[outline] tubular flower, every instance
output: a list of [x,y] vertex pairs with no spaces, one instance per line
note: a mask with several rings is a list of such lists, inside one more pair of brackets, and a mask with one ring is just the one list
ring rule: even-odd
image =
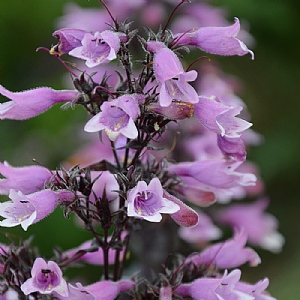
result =
[[128,202],[128,216],[133,216],[138,218],[142,218],[148,221],[153,222],[160,222],[162,218],[161,213],[173,214],[180,209],[179,205],[163,197],[163,189],[160,182],[158,178],[153,178],[148,185],[145,181],[139,181],[136,187],[129,191],[127,196]]
[[218,220],[221,222],[231,226],[235,228],[244,228],[248,235],[249,242],[253,245],[259,246],[270,251],[275,252],[280,252],[284,243],[284,237],[276,230],[278,226],[278,222],[276,218],[272,215],[264,211],[268,205],[268,199],[262,198],[257,201],[253,203],[247,204],[235,204],[227,208],[220,211],[218,215]]
[[11,201],[0,203],[0,216],[6,219],[0,221],[0,226],[7,227],[13,227],[19,225],[26,231],[28,227],[32,224],[36,223],[43,219],[53,212],[57,205],[61,202],[69,202],[75,199],[75,195],[71,192],[66,190],[60,190],[58,193],[48,189],[46,189],[41,191],[27,195],[23,195],[22,193],[11,190],[9,194]]
[[[76,284],[76,287],[69,284],[69,289],[70,295],[65,299],[79,300],[77,299],[90,300],[112,300],[117,297],[119,293],[127,291],[135,287],[135,283],[130,280],[123,280],[116,282],[109,281],[105,279],[104,281],[100,281],[87,286],[83,286],[79,283]],[[63,299],[66,297],[62,297],[59,299]]]
[[36,259],[32,267],[31,274],[32,277],[30,278],[21,285],[21,289],[26,296],[34,292],[39,292],[42,294],[50,294],[54,292],[62,296],[67,297],[69,294],[68,287],[66,282],[62,276],[62,272],[57,264],[53,261],[48,261],[48,263],[41,258],[36,258]]
[[229,161],[222,159],[211,159],[207,160],[192,162],[183,162],[176,165],[171,165],[168,167],[169,171],[174,173],[184,178],[190,178],[195,180],[196,182],[204,184],[208,188],[209,186],[217,188],[227,189],[241,185],[244,186],[248,186],[255,185],[256,179],[256,175],[249,173],[242,173],[235,170],[241,165],[241,162]]
[[14,167],[13,167],[6,162],[0,164],[0,174],[6,178],[0,180],[0,194],[8,194],[11,189],[22,192],[24,194],[29,194],[37,191],[43,188],[46,181],[52,177],[52,173],[46,168],[39,166]]
[[252,126],[252,124],[242,119],[235,117],[240,113],[243,108],[241,106],[231,107],[222,104],[218,98],[213,96],[209,97],[200,96],[199,101],[194,107],[194,111],[195,115],[200,122],[204,126],[211,131],[226,137],[232,138],[236,138],[240,137],[241,133],[247,129]]
[[235,299],[248,300],[254,300],[254,298],[248,294],[240,291],[236,287],[239,282],[241,275],[241,271],[238,269],[234,269],[229,275],[226,269],[222,277],[212,278],[201,278],[194,281],[190,284],[182,284],[175,290],[175,294],[185,297],[190,296],[196,300],[208,299],[213,300],[231,300]]
[[222,269],[229,269],[237,267],[247,262],[252,266],[256,266],[260,264],[261,260],[257,253],[251,248],[245,247],[247,240],[247,232],[243,229],[235,232],[234,237],[224,242],[218,243],[208,247],[203,251],[190,257],[190,261],[191,261],[196,265],[200,265],[202,264],[206,266],[212,265]]
[[72,90],[63,90],[57,91],[52,89],[48,87],[43,87],[25,91],[19,92],[11,92],[6,89],[0,84],[0,94],[12,100],[4,103],[0,103],[0,119],[6,119],[23,120],[31,118],[36,116],[44,112],[57,103],[64,102],[70,102],[75,100],[78,95],[78,91]]
[[240,23],[238,18],[234,18],[234,25],[223,27],[203,27],[191,33],[183,34],[185,35],[179,34],[177,35],[178,39],[177,44],[184,45],[191,45],[195,46],[208,53],[226,56],[231,56],[235,55],[242,56],[250,53],[253,60],[254,58],[254,53],[248,49],[246,45],[236,37],[240,30]]

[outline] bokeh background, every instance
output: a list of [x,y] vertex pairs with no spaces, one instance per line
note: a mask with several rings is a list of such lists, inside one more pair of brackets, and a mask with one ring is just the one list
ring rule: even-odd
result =
[[[300,2],[292,0],[213,0],[214,5],[228,8],[230,21],[235,16],[248,23],[250,32],[257,42],[254,47],[255,61],[245,57],[218,58],[225,71],[240,78],[244,84],[244,88],[240,95],[247,104],[252,116],[253,128],[264,136],[265,140],[262,145],[251,150],[248,157],[260,166],[261,173],[266,185],[266,190],[271,200],[269,211],[277,217],[280,223],[280,231],[287,240],[282,253],[274,255],[264,251],[258,251],[262,258],[262,264],[253,270],[247,269],[247,278],[253,282],[266,276],[270,278],[271,283],[268,290],[278,299],[300,299],[300,289],[300,201],[299,197],[300,167],[300,116],[300,58],[300,44],[299,40],[300,22]],[[38,46],[50,47],[56,41],[51,35],[55,28],[53,21],[63,14],[63,7],[70,1],[62,0],[0,0],[0,84],[13,91],[18,91],[39,86],[50,86],[56,89],[64,88],[62,77],[64,71],[59,63],[45,52],[34,52]],[[69,156],[78,145],[76,137],[82,134],[82,127],[75,125],[88,119],[82,109],[62,111],[58,105],[46,113],[28,121],[13,121],[5,120],[0,122],[0,161],[8,160],[13,166],[30,165],[33,158],[54,169],[60,161]],[[73,223],[63,218],[61,210],[59,210],[39,224],[30,227],[25,234],[19,227],[9,230],[11,236],[21,236],[25,238],[34,234],[33,244],[39,245],[43,255],[51,255],[53,245],[61,245],[62,248],[75,246],[88,235],[82,230],[73,228]],[[73,1],[85,7],[100,5],[96,0]],[[5,234],[6,230],[0,228],[0,241],[6,241]]]

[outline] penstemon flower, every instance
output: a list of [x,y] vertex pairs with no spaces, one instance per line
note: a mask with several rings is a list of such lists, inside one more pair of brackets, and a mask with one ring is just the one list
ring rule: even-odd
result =
[[47,87],[43,87],[25,91],[21,92],[11,92],[6,89],[0,85],[0,94],[12,100],[4,103],[0,103],[0,120],[6,119],[23,120],[34,117],[44,112],[57,103],[66,102],[71,102],[76,100],[78,93],[76,90],[67,90],[57,91]]
[[55,292],[62,296],[67,297],[69,293],[68,288],[66,281],[62,278],[62,273],[59,267],[55,262],[51,261],[46,262],[41,258],[37,258],[34,263],[32,267],[31,274],[32,278],[31,278],[26,281],[21,285],[21,289],[25,295],[29,295],[33,292],[39,292],[42,294],[49,294]]
[[228,56],[237,55],[242,56],[250,53],[254,60],[254,53],[250,50],[247,47],[243,42],[236,37],[240,30],[240,23],[238,18],[235,18],[233,25],[225,27],[203,27],[192,33],[188,33],[183,35],[178,34],[178,43],[182,45],[191,45],[196,46],[206,52],[214,54]]
[[[261,137],[251,129],[250,116],[230,77],[222,72],[212,58],[199,67],[185,57],[194,46],[208,53],[227,56],[253,54],[242,40],[247,40],[247,33],[240,29],[239,19],[235,18],[234,24],[228,26],[223,10],[216,9],[205,3],[183,4],[191,1],[167,0],[145,5],[145,1],[123,1],[121,9],[118,1],[100,1],[106,10],[82,9],[73,4],[68,6],[66,14],[59,22],[63,26],[52,34],[59,41],[50,50],[42,47],[71,74],[74,89],[58,91],[45,87],[13,93],[0,85],[0,94],[11,100],[0,104],[0,119],[24,120],[39,115],[57,103],[64,103],[63,109],[81,107],[90,115],[79,136],[72,136],[80,147],[54,170],[42,165],[14,167],[6,162],[0,163],[0,194],[11,198],[0,203],[0,227],[11,227],[19,225],[25,230],[47,217],[58,207],[62,207],[65,218],[74,223],[73,231],[82,226],[88,233],[88,237],[65,250],[63,246],[54,248],[51,259],[43,258],[29,240],[0,245],[0,261],[1,299],[84,299],[88,300],[139,299],[202,299],[257,299],[274,300],[265,290],[269,283],[267,277],[253,285],[240,281],[241,271],[236,268],[246,263],[253,267],[261,263],[259,255],[247,243],[276,252],[281,249],[284,239],[277,231],[277,220],[265,211],[268,202],[263,199],[253,203],[230,204],[233,199],[259,197],[264,191],[257,167],[247,160],[248,147],[261,142]],[[231,226],[234,236],[224,241],[223,226]],[[98,135],[87,135],[90,140],[82,146],[81,134],[95,131]],[[79,266],[88,270],[75,277],[72,270]],[[173,3],[174,9],[165,23],[162,18]],[[146,31],[140,28],[140,20],[145,21]],[[93,275],[99,269],[94,282],[87,274]],[[63,60],[72,57],[72,64]]]
[[89,67],[94,67],[100,64],[106,63],[116,58],[116,53],[118,52],[120,43],[118,35],[114,32],[108,30],[101,32],[97,32],[93,35],[89,33],[86,33],[81,41],[81,46],[73,48],[69,53],[69,55],[80,58],[86,60],[86,65]]
[[58,192],[54,192],[48,189],[46,189],[41,191],[27,195],[23,195],[20,191],[10,190],[9,196],[11,200],[6,202],[0,203],[0,216],[6,218],[0,222],[0,226],[7,227],[11,227],[19,225],[26,231],[29,226],[40,221],[46,217],[54,211],[59,202],[64,203],[72,202],[75,198],[75,196],[72,192],[65,190]]
[[153,178],[148,185],[143,181],[139,181],[136,187],[128,192],[128,216],[131,216],[145,219],[145,220],[153,222],[160,222],[162,218],[161,213],[165,213],[170,214],[177,212],[180,208],[177,204],[163,197],[163,189],[160,182],[157,178]]
[[139,109],[137,101],[134,96],[129,95],[125,95],[109,102],[104,102],[101,107],[101,112],[95,116],[85,125],[84,130],[88,132],[94,132],[99,131],[105,129],[106,132],[110,140],[115,141],[119,134],[121,134],[129,138],[133,139],[137,137],[138,133],[136,126],[134,123],[135,120],[139,114]]
[[194,89],[188,82],[193,81],[197,78],[197,72],[193,70],[188,72],[184,72],[183,68],[177,56],[168,48],[164,47],[159,43],[154,42],[150,42],[146,45],[148,50],[154,52],[153,68],[155,73],[156,78],[159,84],[159,101],[160,105],[164,107],[169,106],[172,102],[174,100],[192,103],[196,103],[199,101],[197,93]]

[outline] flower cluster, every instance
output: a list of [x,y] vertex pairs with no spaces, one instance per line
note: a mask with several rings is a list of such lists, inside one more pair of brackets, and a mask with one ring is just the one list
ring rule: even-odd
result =
[[[248,147],[260,142],[260,136],[251,130],[250,115],[244,103],[235,93],[235,81],[219,69],[213,55],[233,56],[254,55],[241,39],[250,40],[246,32],[241,30],[238,17],[229,25],[219,10],[204,3],[186,3],[187,1],[125,1],[121,10],[116,0],[111,0],[108,5],[101,1],[105,9],[82,9],[74,5],[68,6],[66,14],[58,23],[63,27],[52,33],[58,43],[50,49],[43,48],[63,65],[73,77],[73,89],[57,91],[46,86],[21,92],[11,92],[0,85],[0,94],[11,100],[0,104],[0,119],[24,120],[39,115],[57,103],[65,103],[64,108],[82,106],[91,117],[81,128],[91,136],[91,143],[80,149],[55,171],[39,165],[13,167],[7,162],[0,163],[0,195],[7,195],[11,200],[0,203],[1,227],[11,227],[20,225],[24,230],[48,216],[59,206],[63,208],[65,215],[75,214],[92,237],[75,248],[58,252],[49,260],[41,257],[30,245],[29,241],[0,247],[0,269],[3,299],[110,299],[230,299],[274,300],[265,290],[269,283],[267,277],[253,285],[240,281],[241,273],[238,267],[246,263],[253,267],[261,263],[260,257],[248,244],[275,252],[280,251],[284,241],[277,229],[277,220],[265,211],[269,202],[263,194],[263,186],[255,165],[246,160]],[[63,277],[63,270],[82,263],[98,265],[102,273],[100,281],[85,285]],[[192,63],[187,67],[184,59],[189,51],[195,51],[202,60],[199,67]],[[143,19],[147,34],[142,37],[140,28],[134,28],[129,15],[133,15],[137,25]],[[234,237],[222,241],[222,227],[230,227]],[[232,199],[258,198],[257,202],[232,204]],[[61,57],[79,58],[73,70]],[[131,274],[124,267],[129,263],[139,272]],[[163,17],[173,5],[173,11],[165,23]],[[212,54],[207,61],[200,51]],[[130,250],[136,259],[128,262]]]

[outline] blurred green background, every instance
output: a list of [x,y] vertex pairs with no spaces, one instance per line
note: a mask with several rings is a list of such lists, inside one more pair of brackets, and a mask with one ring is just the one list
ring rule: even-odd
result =
[[[300,61],[299,57],[300,51],[299,33],[300,27],[300,2],[292,0],[214,0],[213,4],[228,8],[230,20],[235,16],[248,21],[251,33],[256,41],[254,62],[247,57],[218,58],[226,72],[241,78],[245,86],[241,96],[247,104],[252,115],[253,128],[265,137],[264,144],[251,150],[248,157],[260,166],[262,176],[266,183],[266,189],[271,199],[269,211],[280,220],[280,231],[287,239],[282,253],[277,255],[262,251],[258,251],[262,258],[262,265],[249,272],[249,277],[243,277],[254,282],[266,276],[270,278],[271,283],[268,290],[278,299],[300,299],[300,289],[300,228],[299,224],[300,214],[300,201],[298,193],[300,176],[300,138],[299,134],[300,122],[299,114],[300,110]],[[0,84],[13,91],[17,91],[40,86],[50,86],[56,89],[64,88],[61,75],[64,71],[59,63],[45,52],[34,52],[38,46],[50,47],[56,41],[51,36],[54,29],[53,20],[62,15],[64,5],[70,1],[63,0],[0,0]],[[8,160],[13,166],[30,165],[33,158],[54,169],[60,161],[68,157],[77,146],[76,137],[82,134],[82,129],[76,122],[87,120],[87,116],[82,109],[63,111],[58,106],[38,117],[23,122],[6,120],[0,122],[0,161]],[[82,229],[73,229],[73,223],[64,219],[59,209],[54,214],[35,226],[31,226],[25,234],[19,227],[8,231],[12,234],[26,236],[35,235],[34,244],[41,246],[41,253],[51,255],[53,245],[75,246],[88,236]],[[72,1],[84,6],[98,6],[98,1],[94,0]],[[4,234],[5,230],[0,229],[0,240],[5,241]],[[64,141],[68,141],[67,148]]]

